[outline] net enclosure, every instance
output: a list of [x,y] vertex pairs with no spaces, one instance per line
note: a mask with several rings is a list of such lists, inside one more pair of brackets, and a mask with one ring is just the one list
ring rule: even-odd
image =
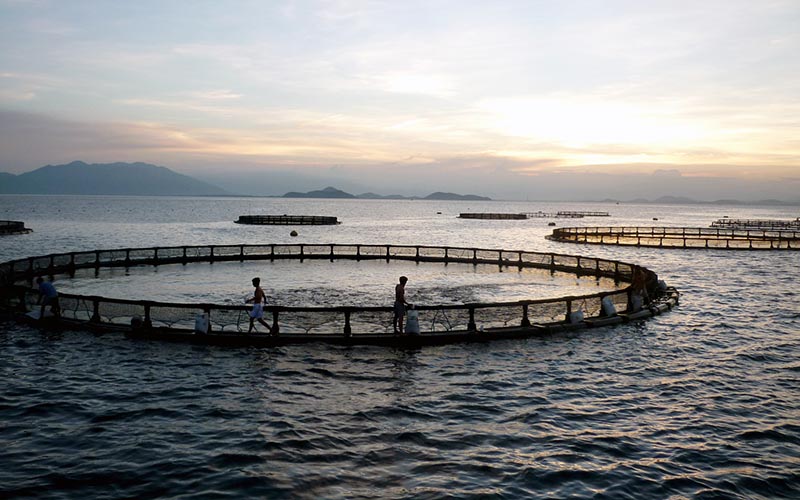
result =
[[[51,275],[74,275],[76,270],[202,262],[268,260],[370,260],[486,264],[497,266],[498,271],[510,268],[533,268],[607,278],[626,286],[617,289],[582,295],[551,298],[534,298],[505,302],[419,305],[414,308],[420,328],[420,335],[398,335],[393,332],[393,309],[392,305],[364,307],[351,306],[303,307],[268,305],[264,307],[264,318],[273,331],[266,343],[286,343],[322,340],[349,343],[386,343],[423,342],[441,342],[525,336],[556,329],[607,325],[660,313],[677,304],[678,293],[664,284],[653,271],[634,264],[592,257],[516,250],[415,245],[335,244],[249,244],[109,249],[46,255],[20,259],[0,264],[0,306],[23,314],[37,309],[40,298],[35,285],[36,278]],[[98,329],[122,329],[129,333],[160,338],[179,336],[208,341],[237,338],[253,339],[267,336],[248,334],[250,305],[163,302],[147,300],[127,300],[90,295],[60,294],[61,312],[56,322]]]

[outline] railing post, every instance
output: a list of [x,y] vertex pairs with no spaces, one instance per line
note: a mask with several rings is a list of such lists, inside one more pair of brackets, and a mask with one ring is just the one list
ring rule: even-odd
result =
[[468,312],[469,310],[469,318],[467,328],[470,331],[477,331],[477,329],[474,314],[475,316],[475,311],[474,307],[469,307]]
[[416,262],[419,262],[420,256],[420,248],[419,246],[415,246],[416,250],[415,258]]
[[279,314],[277,310],[273,310],[273,320],[272,324],[271,333],[273,335],[278,335],[279,333]]
[[330,255],[329,253],[330,262],[334,262],[334,246],[332,243],[330,246]]
[[99,323],[101,322],[101,318],[99,312],[99,300],[95,298],[96,299],[92,299],[93,305],[93,314],[90,320],[91,323]]
[[345,311],[345,318],[344,333],[345,337],[351,337],[352,335],[352,331],[351,327],[350,318],[351,312],[349,311]]
[[130,259],[130,249],[126,249],[125,252],[126,252],[125,261],[125,265],[126,267],[130,267],[131,262]]
[[240,245],[240,250],[239,254],[240,258],[240,262],[243,262],[244,260],[244,245]]
[[523,304],[523,315],[520,327],[530,327],[531,325],[528,314],[529,305],[527,304]]
[[356,245],[356,260],[359,261],[361,260],[361,255],[360,251],[361,249],[361,245]]
[[151,304],[145,304],[144,309],[144,313],[145,315],[143,325],[146,328],[152,328],[151,308]]
[[386,262],[389,262],[390,260],[390,247],[388,244],[386,247],[385,259],[386,257]]
[[213,263],[215,259],[215,255],[214,253],[215,247],[216,246],[212,245],[209,247],[210,249],[209,263]]
[[566,310],[565,321],[569,323],[570,322],[570,318],[572,311],[572,300],[567,298],[566,303]]

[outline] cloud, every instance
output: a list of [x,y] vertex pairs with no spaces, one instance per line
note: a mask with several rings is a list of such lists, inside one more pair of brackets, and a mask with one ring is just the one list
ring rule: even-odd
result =
[[238,99],[244,96],[227,89],[223,89],[221,90],[217,90],[199,91],[190,93],[191,96],[201,99],[216,100],[223,100]]

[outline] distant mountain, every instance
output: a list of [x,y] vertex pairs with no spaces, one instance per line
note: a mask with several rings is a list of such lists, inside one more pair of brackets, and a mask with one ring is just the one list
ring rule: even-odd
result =
[[286,198],[324,198],[347,199],[355,198],[355,196],[351,194],[329,186],[321,190],[315,190],[304,193],[296,192],[288,192],[282,196]]
[[356,198],[363,199],[384,199],[391,200],[414,199],[418,199],[415,197],[409,197],[397,194],[385,195],[381,195],[371,192],[363,193],[355,196]]
[[446,192],[435,192],[423,198],[429,200],[455,200],[478,201],[491,201],[491,198],[475,195],[470,194],[464,195]]
[[661,196],[652,202],[658,204],[688,204],[697,203],[696,201],[690,198],[685,197],[669,196]]
[[431,194],[423,198],[417,197],[411,197],[394,194],[395,195],[381,195],[370,192],[365,193],[355,196],[346,192],[329,186],[321,190],[310,191],[305,193],[295,192],[288,192],[282,197],[291,198],[339,198],[376,199],[409,200],[421,199],[428,200],[472,200],[491,201],[491,198],[474,195],[461,195],[453,193],[437,192]]
[[667,196],[663,196],[653,200],[638,198],[624,201],[620,200],[607,198],[600,201],[603,203],[610,203],[649,204],[674,204],[689,205],[693,204],[706,205],[733,205],[756,206],[800,206],[800,200],[794,201],[785,201],[773,199],[769,199],[750,201],[745,201],[734,199],[722,199],[711,201],[700,201],[685,197]]
[[64,165],[48,165],[27,173],[15,175],[0,172],[0,193],[27,194],[117,195],[170,196],[210,196],[230,194],[220,188],[163,167],[139,162],[133,163],[89,164],[79,161]]

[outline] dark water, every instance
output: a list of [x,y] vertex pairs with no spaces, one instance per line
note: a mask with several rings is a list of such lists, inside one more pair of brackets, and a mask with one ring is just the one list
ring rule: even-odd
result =
[[[227,349],[127,340],[119,336],[72,332],[54,334],[5,323],[0,338],[0,497],[23,498],[444,498],[797,498],[800,486],[800,252],[688,251],[566,245],[544,241],[548,221],[465,221],[454,218],[461,211],[607,210],[615,216],[610,220],[584,220],[568,224],[649,224],[656,215],[664,225],[706,225],[718,217],[787,218],[791,211],[767,208],[701,207],[512,204],[308,202],[276,206],[287,201],[139,199],[57,199],[58,218],[29,212],[31,197],[0,197],[4,218],[24,219],[35,233],[0,241],[1,259],[66,250],[161,244],[277,242],[396,243],[515,248],[617,258],[646,265],[684,293],[677,310],[642,323],[524,340],[427,348],[411,351],[369,347],[297,346],[272,349]],[[244,213],[289,213],[338,216],[345,223],[334,228],[300,228],[300,239],[290,239],[287,228],[243,228],[229,222]],[[94,221],[83,215],[106,203],[108,209]]]

